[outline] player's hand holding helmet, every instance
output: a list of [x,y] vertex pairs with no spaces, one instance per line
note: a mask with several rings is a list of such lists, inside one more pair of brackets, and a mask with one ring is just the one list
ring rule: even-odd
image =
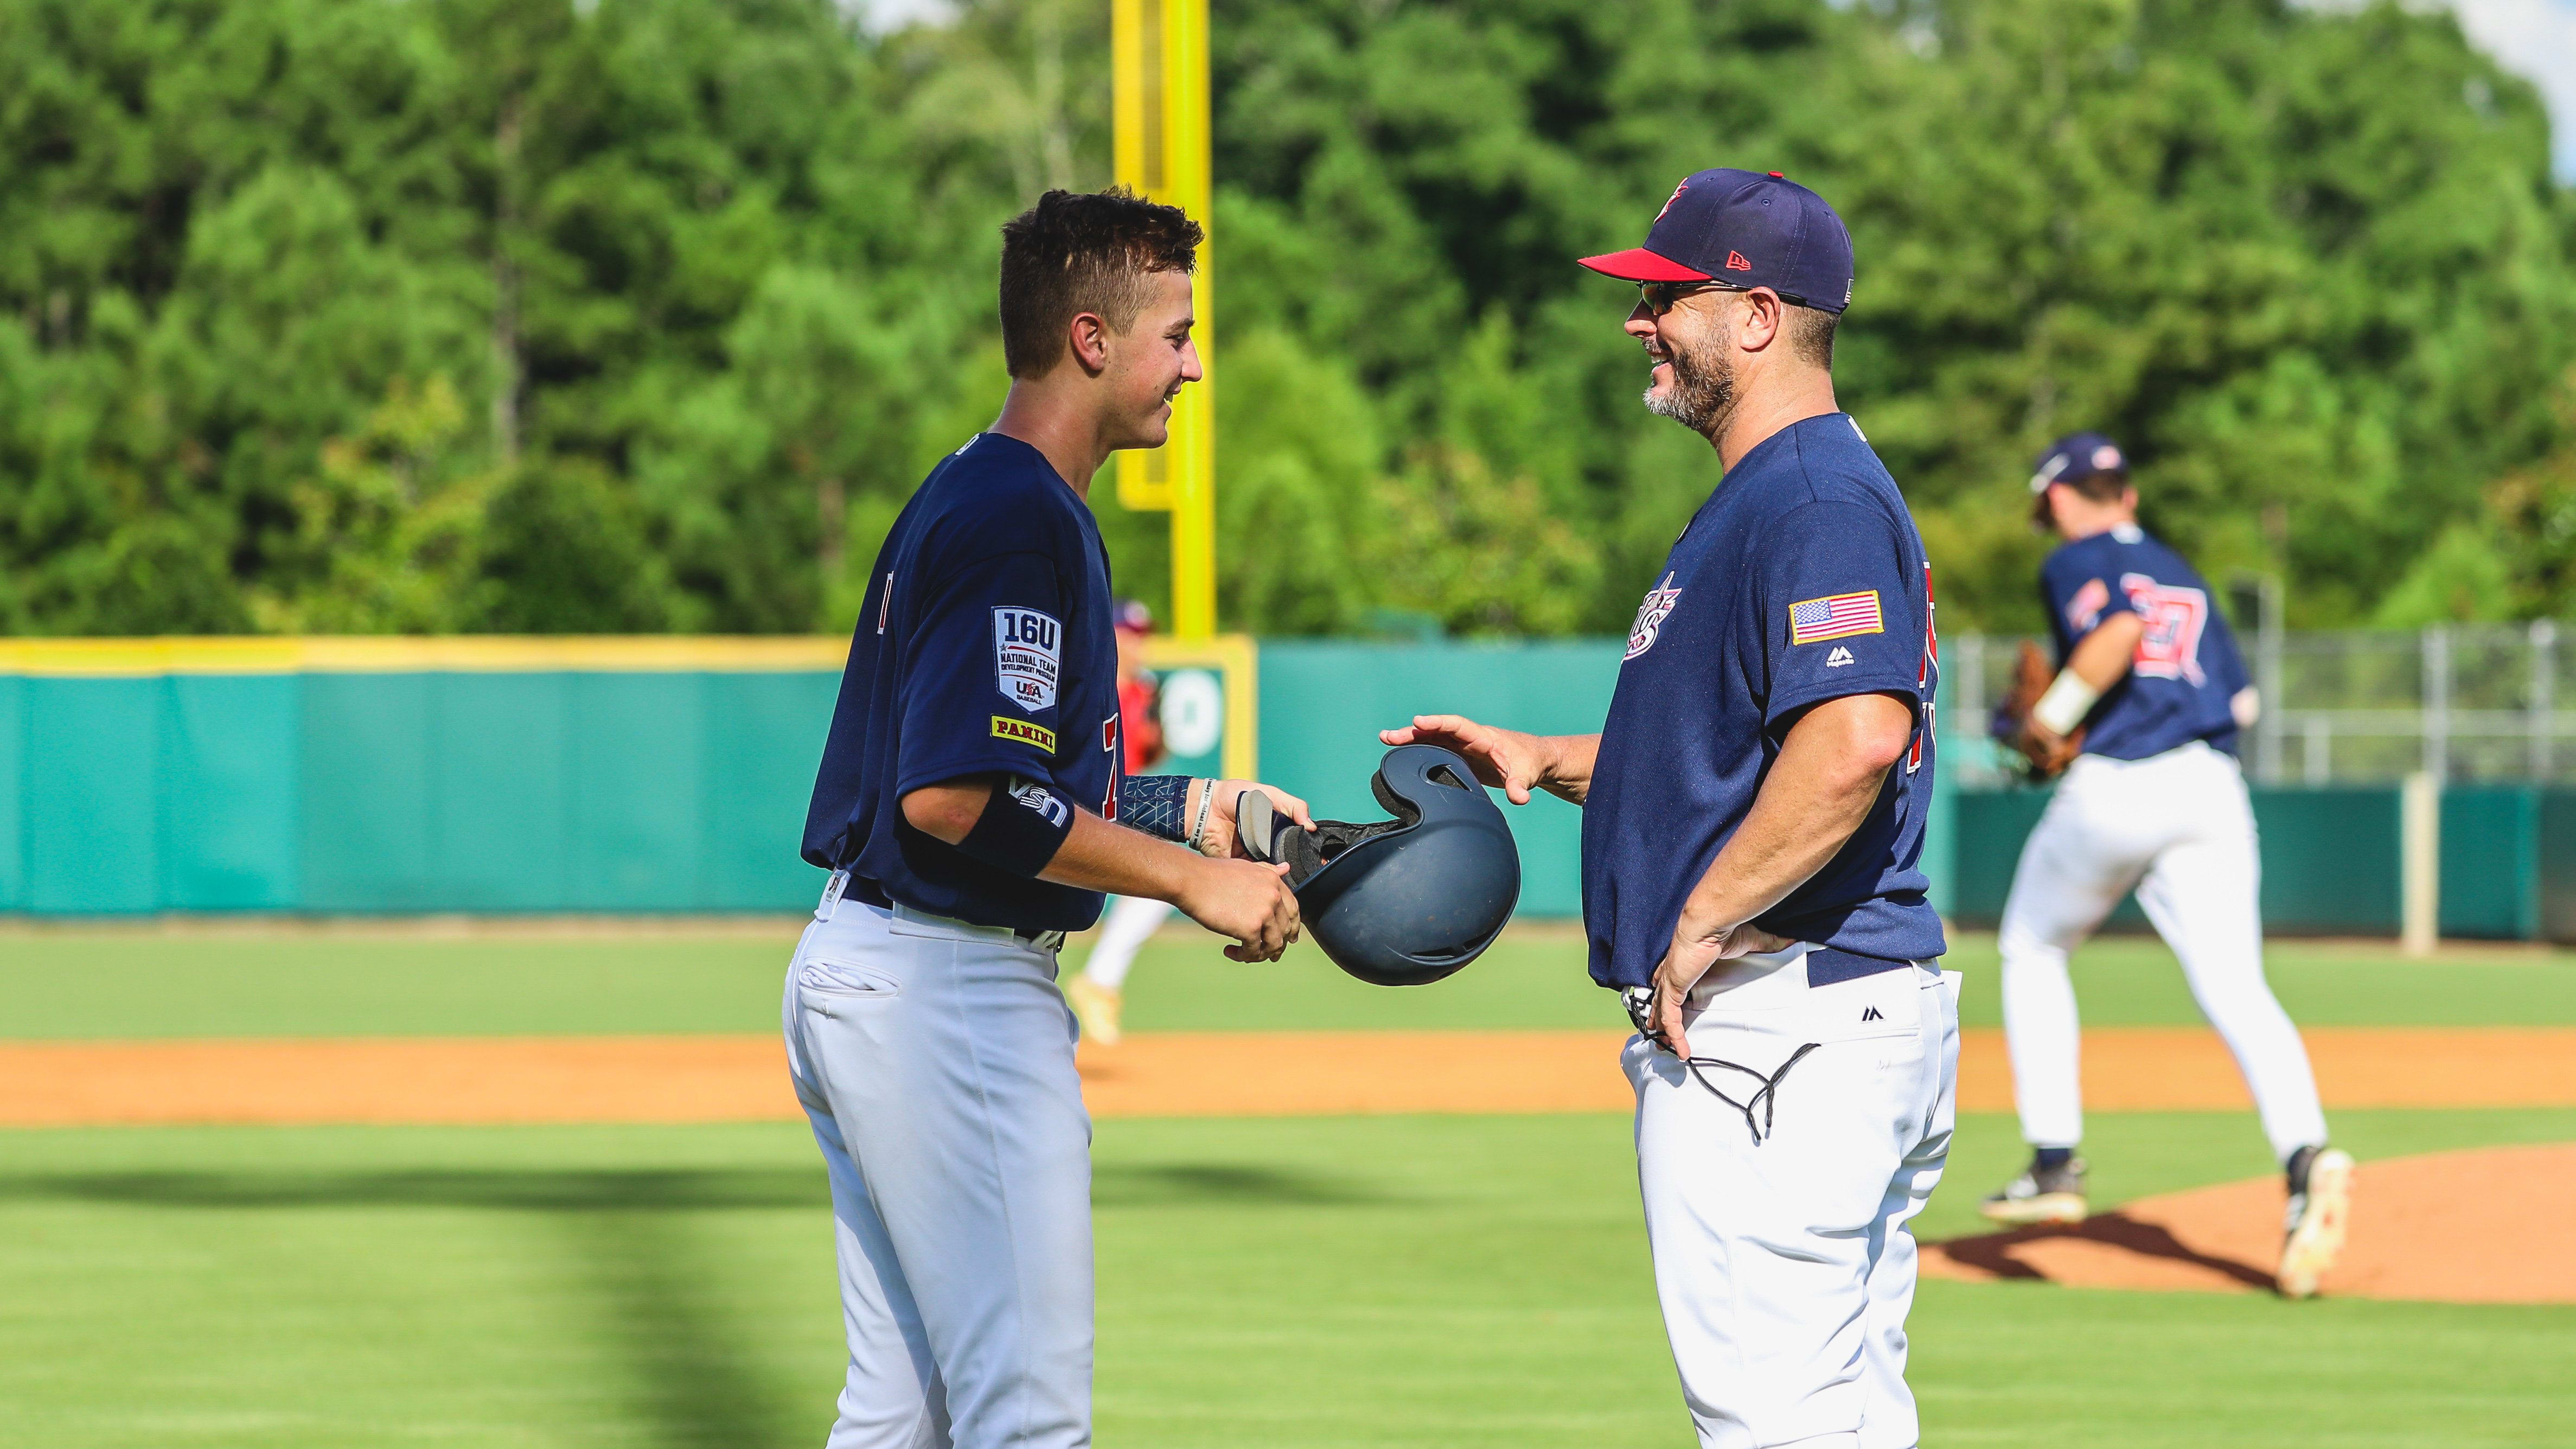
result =
[[1258,791],[1244,796],[1243,837],[1247,851],[1283,862],[1310,932],[1329,958],[1349,974],[1376,985],[1419,985],[1442,979],[1475,959],[1498,935],[1517,901],[1521,870],[1510,830],[1465,759],[1443,748],[1412,744],[1388,751],[1372,781],[1372,793],[1393,819],[1365,824],[1325,821],[1306,831],[1272,815]]
[[1301,934],[1299,902],[1285,879],[1287,872],[1283,866],[1244,859],[1203,860],[1173,904],[1185,915],[1215,933],[1234,938],[1238,944],[1223,948],[1230,959],[1246,962],[1276,960]]
[[2081,751],[2086,732],[2082,726],[2066,737],[2056,734],[2033,717],[2033,711],[2056,677],[2037,644],[2024,640],[2017,656],[2013,687],[1996,711],[1992,733],[2020,757],[2020,773],[2031,783],[2043,783],[2063,773]]

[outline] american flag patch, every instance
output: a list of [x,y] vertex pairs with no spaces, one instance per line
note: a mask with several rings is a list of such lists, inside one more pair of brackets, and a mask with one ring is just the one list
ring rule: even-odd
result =
[[1852,636],[1885,632],[1878,591],[1869,590],[1798,602],[1790,607],[1791,644],[1799,645]]

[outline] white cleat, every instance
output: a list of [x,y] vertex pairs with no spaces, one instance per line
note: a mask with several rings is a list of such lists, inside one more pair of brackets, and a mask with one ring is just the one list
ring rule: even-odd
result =
[[1123,997],[1121,990],[1096,984],[1085,973],[1076,973],[1064,982],[1063,993],[1080,1023],[1082,1035],[1102,1047],[1117,1045],[1122,1037],[1120,1022]]
[[2055,1168],[2040,1168],[2036,1163],[2001,1189],[1979,1202],[1979,1212],[1989,1220],[2007,1226],[2081,1223],[2088,1214],[2089,1203],[2086,1194],[2086,1163],[2078,1156]]
[[2347,1231],[2354,1160],[2342,1150],[2328,1148],[2317,1151],[2307,1165],[2305,1191],[2292,1195],[2288,1205],[2285,1244],[2276,1282],[2280,1292],[2285,1298],[2304,1299],[2316,1296],[2323,1276],[2331,1269],[2343,1246]]

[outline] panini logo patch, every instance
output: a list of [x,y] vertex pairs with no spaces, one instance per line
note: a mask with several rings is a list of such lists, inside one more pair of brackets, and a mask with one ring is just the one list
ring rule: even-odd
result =
[[1875,589],[1826,597],[1794,603],[1788,612],[1793,646],[1859,635],[1885,632],[1879,594]]
[[1053,731],[1031,722],[1004,716],[991,716],[991,733],[993,737],[1026,743],[1051,753],[1056,749],[1056,736]]

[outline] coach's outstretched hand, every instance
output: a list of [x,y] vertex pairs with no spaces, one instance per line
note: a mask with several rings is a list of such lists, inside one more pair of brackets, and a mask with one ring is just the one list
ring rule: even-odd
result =
[[1387,745],[1425,744],[1448,749],[1466,759],[1483,784],[1504,790],[1513,805],[1527,805],[1535,791],[1544,790],[1580,805],[1587,794],[1592,754],[1597,747],[1598,736],[1555,737],[1535,735],[1488,726],[1455,714],[1417,715],[1409,725],[1380,731],[1380,740]]
[[1191,871],[1187,885],[1173,903],[1185,915],[1215,933],[1234,938],[1239,944],[1225,948],[1228,958],[1244,962],[1276,960],[1302,934],[1297,900],[1286,884],[1287,865],[1258,863],[1247,860],[1207,860]]

